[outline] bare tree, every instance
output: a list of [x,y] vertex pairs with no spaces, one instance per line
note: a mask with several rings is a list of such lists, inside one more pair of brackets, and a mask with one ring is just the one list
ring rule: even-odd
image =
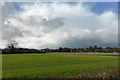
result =
[[12,40],[8,42],[7,47],[9,49],[10,53],[16,53],[16,49],[18,48],[18,42],[14,41],[16,40]]

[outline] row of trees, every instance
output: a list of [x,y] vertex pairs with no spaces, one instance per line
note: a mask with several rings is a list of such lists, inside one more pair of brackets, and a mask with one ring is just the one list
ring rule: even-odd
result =
[[38,50],[40,49],[35,49],[23,48],[19,48],[18,43],[17,42],[13,40],[14,41],[12,41],[8,43],[6,48],[2,49],[2,54],[10,54],[25,53],[41,53],[56,52],[113,52],[111,53],[116,52],[120,52],[120,49],[115,47],[106,47],[106,48],[95,46],[91,46],[88,48],[70,48],[66,47],[62,48],[64,47],[59,47],[59,49],[49,49],[49,48]]
[[59,49],[48,49],[50,48],[43,49],[40,51],[47,52],[104,52],[109,53],[110,52],[111,53],[116,52],[120,52],[120,49],[115,47],[108,47],[104,48],[95,46],[91,46],[88,48],[73,48],[63,47],[65,48],[59,47]]

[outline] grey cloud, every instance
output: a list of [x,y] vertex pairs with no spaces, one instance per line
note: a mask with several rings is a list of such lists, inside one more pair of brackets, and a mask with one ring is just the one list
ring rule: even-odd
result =
[[40,28],[38,27],[43,27],[45,33],[47,33],[62,26],[64,25],[64,21],[63,23],[62,18],[56,17],[58,18],[50,18],[46,19],[48,18],[44,18],[41,16],[30,16],[29,15],[28,20],[26,20],[20,19],[20,16],[19,19],[19,20],[23,22],[27,25],[32,27],[32,26],[36,27]]
[[17,28],[11,25],[8,25],[4,24],[5,20],[7,23],[11,23],[6,19],[11,18],[11,16],[15,14],[16,13],[16,9],[13,3],[11,2],[5,2],[3,3],[2,4],[2,24],[3,24],[1,30],[2,30],[1,34],[2,32],[2,39],[4,40],[8,40],[6,41],[13,39],[13,38],[23,36],[20,30]]
[[23,35],[21,31],[17,28],[9,25],[10,26],[7,25],[3,25],[2,30],[2,39],[5,40],[9,41],[10,40],[15,38],[16,37],[22,37]]
[[104,41],[97,37],[90,38],[90,37],[80,39],[79,37],[69,37],[69,38],[63,41],[61,45],[61,46],[66,47],[76,48],[83,47],[96,46],[100,46],[104,47],[111,46],[117,46],[117,43],[105,43]]
[[2,16],[3,22],[5,18],[6,20],[6,17],[10,17],[10,15],[12,15],[16,12],[16,8],[15,8],[13,3],[11,2],[6,2],[2,4]]
[[[48,33],[55,30],[56,29],[57,29],[63,26],[64,25],[63,18],[55,17],[57,18],[50,18],[48,19],[41,16],[27,16],[27,19],[25,19],[19,16],[15,16],[17,17],[13,17],[13,19],[17,20],[17,21],[22,23],[22,24],[17,26],[20,26],[15,28],[19,28],[20,30],[20,27],[24,28],[21,30],[25,30],[23,32],[27,34],[30,34],[31,36],[35,34],[31,32],[33,32],[33,31],[29,31],[29,30],[28,31],[24,29],[25,28],[21,26],[23,25],[25,25],[27,29],[30,29],[33,30],[31,29],[32,27],[34,31],[34,29],[35,28],[39,28],[35,31],[39,33],[40,29],[43,29],[41,31],[44,33]],[[41,35],[40,33],[39,35]]]
[[45,27],[44,32],[48,32],[47,33],[58,28],[59,28],[64,25],[63,20],[62,22],[62,18],[52,18],[54,19],[46,20],[45,20],[43,25],[45,25],[46,29]]

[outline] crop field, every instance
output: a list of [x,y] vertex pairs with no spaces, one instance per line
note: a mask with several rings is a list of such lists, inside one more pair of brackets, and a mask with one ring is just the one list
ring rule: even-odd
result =
[[90,78],[101,77],[105,77],[107,78],[111,76],[113,77],[117,77],[118,67],[118,56],[114,56],[98,55],[89,55],[71,54],[50,54],[44,53],[42,54],[3,54],[2,57],[2,77],[5,78]]

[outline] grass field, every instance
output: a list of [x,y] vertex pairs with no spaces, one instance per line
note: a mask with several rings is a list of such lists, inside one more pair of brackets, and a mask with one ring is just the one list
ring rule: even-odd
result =
[[3,70],[2,77],[5,78],[73,78],[86,77],[90,78],[99,77],[105,77],[114,76],[117,74],[118,62],[118,56],[93,55],[89,55],[71,54],[3,54],[2,56],[3,60],[3,64],[2,69]]

